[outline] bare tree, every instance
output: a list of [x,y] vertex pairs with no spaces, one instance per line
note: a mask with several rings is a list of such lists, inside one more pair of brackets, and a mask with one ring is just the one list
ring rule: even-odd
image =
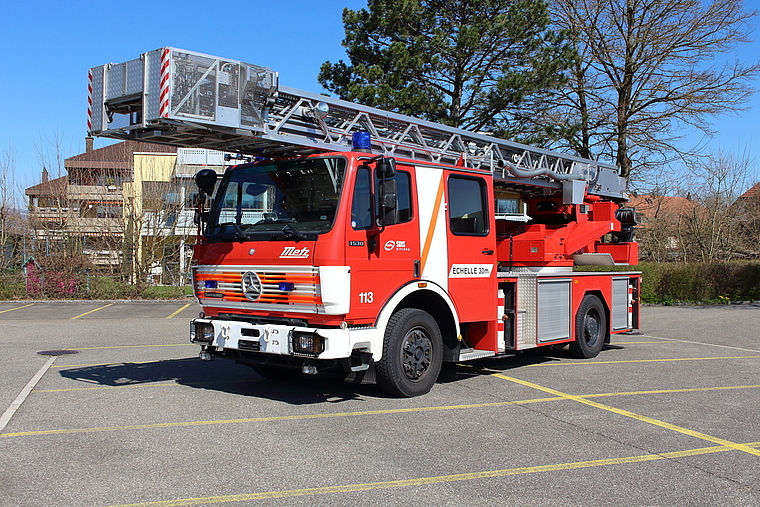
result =
[[679,241],[684,250],[685,260],[703,262],[722,261],[744,256],[744,241],[742,223],[742,209],[736,205],[738,197],[748,185],[748,178],[752,173],[752,163],[748,156],[737,156],[725,153],[717,153],[690,165],[687,173],[682,176],[677,192],[686,196],[697,205],[682,210]]
[[680,244],[681,232],[683,225],[685,209],[696,205],[687,199],[676,196],[663,195],[657,192],[648,195],[634,198],[632,202],[636,209],[639,222],[636,234],[636,239],[639,244],[641,259],[662,262],[681,260],[683,249]]
[[[555,97],[553,122],[564,145],[587,157],[613,159],[627,178],[638,179],[647,170],[677,158],[690,158],[694,151],[680,147],[684,127],[693,127],[709,135],[713,134],[709,121],[716,115],[741,111],[752,92],[751,82],[760,72],[760,63],[745,65],[727,56],[737,45],[749,41],[749,21],[756,13],[744,9],[742,0],[550,0],[555,22],[568,32],[577,49],[578,57],[567,89]],[[542,117],[538,123],[547,123]]]
[[13,148],[6,148],[0,156],[0,271],[6,270],[17,263],[26,230],[23,226],[20,203],[16,192],[15,173],[16,162]]
[[737,201],[736,206],[739,217],[743,250],[748,257],[755,258],[760,258],[760,182],[758,182],[746,193]]
[[192,190],[175,177],[175,158],[146,158],[145,164],[140,164],[140,169],[135,171],[135,180],[125,187],[125,223],[124,248],[131,281],[141,291],[149,283],[174,284],[184,284],[180,267],[184,263],[181,258],[186,250],[184,245],[192,242],[192,236],[195,232],[192,220],[192,207],[188,208]]

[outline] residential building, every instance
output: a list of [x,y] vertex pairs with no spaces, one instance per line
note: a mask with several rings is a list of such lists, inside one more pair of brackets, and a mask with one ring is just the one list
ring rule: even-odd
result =
[[98,149],[92,149],[92,140],[88,139],[86,152],[64,160],[65,176],[50,180],[47,170],[43,169],[41,183],[26,189],[30,219],[34,230],[35,249],[43,255],[57,254],[64,251],[86,256],[96,271],[129,275],[133,282],[182,283],[189,268],[190,253],[196,231],[193,221],[192,207],[194,188],[192,177],[201,167],[224,168],[224,153],[205,150],[186,149],[133,141],[120,142]]
[[635,208],[638,222],[636,229],[636,239],[640,245],[640,259],[645,260],[655,260],[659,261],[674,260],[683,254],[683,237],[686,232],[687,226],[686,222],[700,216],[703,211],[702,206],[688,198],[674,196],[652,195],[639,195],[631,198],[627,206]]

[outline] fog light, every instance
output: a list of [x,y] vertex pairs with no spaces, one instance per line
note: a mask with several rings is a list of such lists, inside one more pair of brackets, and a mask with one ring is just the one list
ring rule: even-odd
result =
[[192,332],[191,341],[198,342],[204,342],[209,343],[213,342],[214,338],[214,329],[212,324],[208,323],[194,323],[193,334]]
[[293,331],[291,341],[292,339],[292,350],[294,354],[298,354],[312,356],[317,356],[325,351],[325,343],[323,337],[313,332]]

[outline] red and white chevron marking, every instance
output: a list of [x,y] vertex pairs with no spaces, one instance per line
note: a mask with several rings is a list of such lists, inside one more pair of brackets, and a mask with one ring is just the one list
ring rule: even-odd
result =
[[92,108],[93,100],[92,96],[93,92],[93,76],[91,68],[88,72],[88,94],[87,117],[87,126],[88,134],[92,129]]
[[160,82],[160,89],[159,98],[160,102],[159,107],[159,116],[163,118],[167,118],[170,112],[169,101],[170,75],[170,48],[163,48],[161,59]]

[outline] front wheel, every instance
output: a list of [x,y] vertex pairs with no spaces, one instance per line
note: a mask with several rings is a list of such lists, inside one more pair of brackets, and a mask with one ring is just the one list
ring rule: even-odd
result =
[[383,390],[392,395],[411,397],[428,393],[439,376],[442,363],[442,340],[439,327],[431,315],[422,310],[408,308],[400,310],[390,318],[385,334],[382,357],[377,364],[378,383]]
[[584,297],[575,318],[575,341],[570,344],[569,350],[572,356],[578,358],[592,358],[597,356],[603,347],[607,333],[606,313],[603,304],[597,296],[589,294]]

